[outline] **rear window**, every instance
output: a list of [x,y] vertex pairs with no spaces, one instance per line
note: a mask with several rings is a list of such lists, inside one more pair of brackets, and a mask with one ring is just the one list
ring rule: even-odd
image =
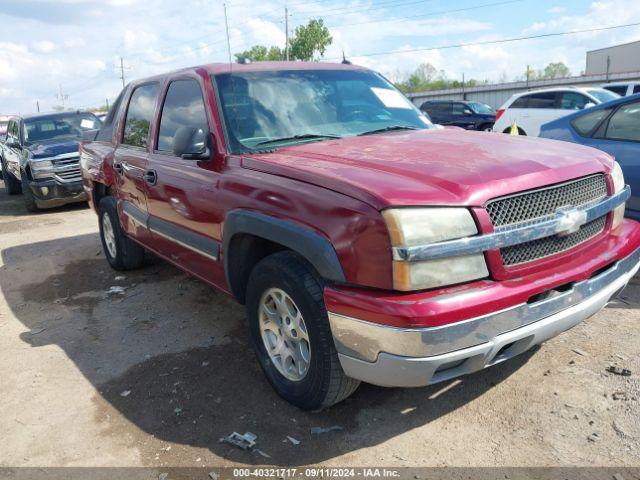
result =
[[625,96],[627,91],[627,86],[625,85],[623,86],[608,86],[602,87],[605,89],[615,93],[621,96]]
[[612,109],[601,109],[599,110],[590,112],[580,116],[572,121],[572,125],[577,132],[579,134],[584,137],[590,136],[595,130],[602,120],[608,116]]
[[633,93],[635,94],[640,93],[640,85],[636,85],[635,87],[634,85]]

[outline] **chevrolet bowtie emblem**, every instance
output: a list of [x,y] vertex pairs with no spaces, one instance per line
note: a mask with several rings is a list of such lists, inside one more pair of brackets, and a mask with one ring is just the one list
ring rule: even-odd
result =
[[558,236],[565,236],[577,232],[581,226],[585,224],[587,220],[587,216],[586,211],[580,210],[565,210],[558,212],[559,218],[559,223],[557,229]]

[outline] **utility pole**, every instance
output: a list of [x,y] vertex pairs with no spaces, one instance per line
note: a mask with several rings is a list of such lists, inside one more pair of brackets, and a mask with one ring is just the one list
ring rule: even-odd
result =
[[526,74],[526,87],[528,90],[529,86],[530,68],[530,65],[527,65]]
[[289,15],[288,14],[288,9],[289,8],[285,7],[285,35],[286,39],[285,50],[285,57],[286,61],[289,61],[289,36],[288,19]]
[[465,100],[466,100],[465,87],[465,75],[466,74],[462,73],[462,99]]
[[125,87],[125,81],[124,68],[124,64],[123,59],[124,58],[120,57],[120,66],[121,74],[120,78],[122,82],[122,86],[124,90]]
[[607,83],[609,81],[610,65],[611,63],[610,56],[607,56],[606,65],[606,79]]
[[36,101],[37,111],[39,114],[40,110],[39,101]]
[[69,96],[63,92],[62,86],[60,83],[59,88],[59,92],[56,96],[57,99],[61,102],[63,111],[65,108],[65,100],[68,100]]
[[224,15],[225,23],[226,35],[228,51],[228,57],[230,65],[232,64],[232,60],[230,43],[229,30],[227,12],[226,3],[223,3]]
[[107,97],[106,100],[106,104],[107,112],[110,108],[109,104],[109,100]]

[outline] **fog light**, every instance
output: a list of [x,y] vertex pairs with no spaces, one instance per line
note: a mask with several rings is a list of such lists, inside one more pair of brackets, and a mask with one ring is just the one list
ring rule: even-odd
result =
[[49,188],[47,187],[41,187],[41,191],[44,196],[47,196],[49,192]]

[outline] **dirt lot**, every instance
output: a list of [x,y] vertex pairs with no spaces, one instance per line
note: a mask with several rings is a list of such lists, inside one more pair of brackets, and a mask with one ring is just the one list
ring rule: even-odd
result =
[[[260,464],[362,466],[517,466],[581,465],[640,466],[640,281],[629,286],[622,298],[585,323],[508,363],[450,383],[417,389],[386,389],[363,385],[351,399],[325,412],[304,413],[280,400],[265,381],[249,348],[242,306],[157,259],[150,259],[146,267],[123,277],[109,268],[100,248],[95,213],[80,205],[33,215],[26,213],[20,196],[10,197],[0,188],[0,429],[1,435],[0,466],[180,466]],[[219,438],[234,431],[258,434],[258,448],[270,457],[220,444]],[[310,427],[341,425],[344,430],[311,436]],[[630,378],[607,373],[605,369],[612,364],[632,370]],[[124,293],[107,294],[112,286],[125,286]],[[288,441],[287,435],[301,441],[298,446]]]

